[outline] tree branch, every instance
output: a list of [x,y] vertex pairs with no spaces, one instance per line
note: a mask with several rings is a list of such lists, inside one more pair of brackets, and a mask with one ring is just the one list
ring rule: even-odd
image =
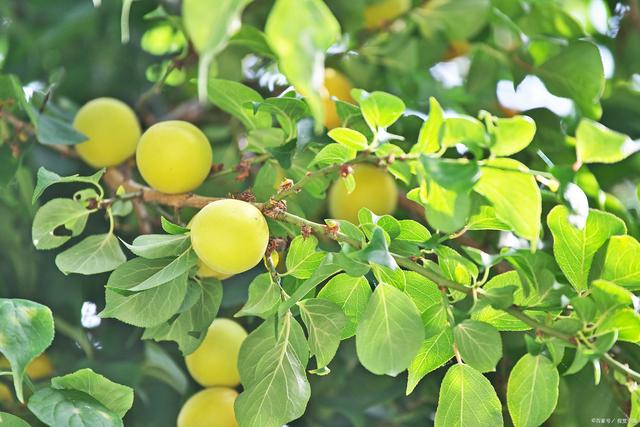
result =
[[[109,168],[104,176],[105,182],[114,189],[122,185],[127,193],[137,193],[141,201],[161,204],[174,207],[189,207],[202,208],[212,201],[221,200],[220,198],[206,197],[193,194],[178,194],[172,195],[159,192],[125,177],[116,168]],[[346,243],[358,249],[363,247],[362,243],[324,224],[317,223],[281,210],[283,202],[273,199],[268,203],[253,203],[266,215],[276,220],[306,228],[317,234],[327,236],[337,241]],[[475,292],[479,298],[485,298],[486,294],[483,290],[466,286],[450,280],[408,258],[397,255],[392,256],[402,268],[413,271],[434,282],[440,287],[450,289],[470,295]],[[562,340],[574,345],[578,342],[574,336],[566,334],[542,323],[524,313],[520,307],[513,305],[502,310],[520,320],[537,331]],[[640,382],[640,374],[614,359],[608,354],[604,354],[603,359],[614,369]]]

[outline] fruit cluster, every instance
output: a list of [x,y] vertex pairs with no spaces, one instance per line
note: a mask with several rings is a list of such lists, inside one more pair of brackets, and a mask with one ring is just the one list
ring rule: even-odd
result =
[[234,321],[218,317],[211,325],[204,340],[195,352],[185,357],[187,368],[192,377],[205,388],[189,398],[183,406],[179,414],[177,422],[177,427],[238,427],[234,411],[234,403],[238,394],[235,389],[240,383],[240,376],[237,365],[240,348],[247,334],[243,327]]

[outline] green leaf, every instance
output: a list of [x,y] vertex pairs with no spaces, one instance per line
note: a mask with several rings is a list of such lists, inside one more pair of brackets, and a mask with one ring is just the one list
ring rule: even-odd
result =
[[449,368],[441,384],[439,398],[435,418],[435,427],[495,426],[503,426],[502,406],[491,383],[479,372],[469,365],[458,364]]
[[407,396],[413,391],[421,379],[434,370],[442,366],[454,356],[453,345],[453,337],[452,328],[448,327],[441,328],[439,332],[427,338],[423,341],[417,354],[408,367],[408,375],[406,391]]
[[591,42],[579,40],[571,42],[552,57],[534,70],[537,75],[541,78],[550,92],[556,95],[573,99],[584,115],[590,118],[596,119],[600,117],[602,110],[599,101],[604,89],[605,81],[602,60],[597,46]]
[[405,103],[399,98],[386,92],[376,91],[370,93],[361,89],[352,89],[352,95],[357,101],[360,107],[363,117],[373,132],[377,132],[381,129],[386,129],[399,119],[405,111]]
[[428,177],[443,188],[459,192],[463,192],[471,189],[478,180],[480,176],[480,170],[476,162],[463,160],[459,161],[454,161],[422,155],[421,162]]
[[123,241],[124,245],[132,252],[136,255],[148,259],[153,259],[171,257],[176,257],[185,252],[190,245],[189,235],[185,234],[168,235],[162,234],[150,234],[139,236],[135,238],[131,245]]
[[595,276],[630,290],[640,290],[640,244],[637,240],[630,236],[612,236],[601,251],[602,256],[598,255],[594,265]]
[[424,338],[424,329],[419,312],[415,305],[407,295],[391,285],[380,283],[376,288],[358,325],[356,333],[356,347],[358,358],[364,367],[375,374],[395,376],[407,368],[416,355]]
[[338,259],[339,255],[332,253],[328,253],[313,274],[313,275],[300,284],[290,298],[280,304],[278,311],[279,317],[281,317],[292,307],[312,290],[322,282],[330,277],[343,270],[344,268],[340,263]]
[[450,117],[445,120],[442,140],[441,142],[443,147],[453,147],[458,144],[463,144],[469,146],[479,146],[483,147],[487,144],[487,139],[484,127],[480,121],[473,117],[469,116],[462,116],[458,117]]
[[183,355],[187,355],[195,351],[205,337],[209,326],[216,317],[221,303],[223,290],[221,282],[215,279],[209,278],[196,283],[199,289],[198,298],[192,306],[179,314],[175,319],[147,329],[143,335],[143,339],[153,339],[157,341],[175,341]]
[[184,27],[198,53],[203,53],[211,50],[216,51],[224,44],[235,31],[240,14],[244,7],[252,0],[224,0],[215,2],[216,13],[210,13],[211,8],[215,4],[208,0],[184,0],[182,4],[182,14]]
[[320,264],[327,253],[320,251],[315,251],[319,240],[314,236],[305,237],[300,235],[295,237],[292,241],[286,257],[286,261],[287,273],[299,279],[306,279],[310,277]]
[[381,227],[375,226],[370,239],[364,248],[353,255],[358,255],[358,259],[368,262],[370,264],[378,264],[389,268],[393,270],[399,267],[389,251],[387,242],[384,231]]
[[123,427],[122,420],[113,412],[108,409],[99,402],[87,394],[73,390],[58,390],[48,387],[39,390],[29,399],[28,407],[40,421],[50,426],[102,427]]
[[[50,249],[58,247],[65,243],[72,237],[79,235],[84,230],[88,216],[96,210],[87,210],[80,202],[70,199],[53,199],[40,208],[37,212],[34,218],[32,228],[32,239],[34,246],[38,249]],[[59,235],[57,230],[63,226],[67,233]]]
[[320,291],[316,297],[333,302],[343,311],[347,318],[347,323],[342,330],[341,338],[345,339],[355,335],[357,326],[362,316],[365,311],[370,297],[372,293],[371,287],[365,277],[353,277],[342,273],[333,277]]
[[416,9],[416,19],[422,33],[429,38],[433,38],[436,34],[440,32],[447,36],[448,40],[465,40],[474,35],[484,27],[490,15],[491,3],[489,0],[438,0],[424,3],[423,5]]
[[341,338],[343,330],[347,323],[347,318],[338,305],[326,299],[315,298],[311,298],[299,302],[300,313],[303,321],[307,328],[309,335],[309,344],[312,355],[315,355],[318,369],[326,367],[336,354]]
[[631,342],[635,343],[640,342],[640,316],[631,308],[624,308],[616,311],[610,316],[606,317],[598,329],[598,334],[604,334],[611,331],[618,331],[618,340]]
[[235,44],[249,48],[254,52],[262,56],[275,57],[274,53],[269,46],[265,34],[261,31],[254,27],[245,23],[242,26],[230,39],[229,44]]
[[[214,58],[225,46],[230,38],[240,27],[240,16],[243,10],[252,0],[219,0],[215,1],[207,0],[184,0],[182,4],[182,20],[184,27],[196,50],[200,54],[198,72],[198,85],[200,101],[204,101],[207,96],[207,80],[210,66]],[[215,13],[211,13],[212,6],[216,8]]]
[[143,376],[154,378],[168,385],[182,395],[188,393],[189,383],[187,376],[183,371],[183,367],[176,362],[169,353],[160,346],[150,342],[145,342],[144,349],[144,361],[142,365]]
[[52,388],[60,390],[74,390],[85,393],[93,398],[121,418],[126,414],[133,404],[134,397],[133,390],[129,387],[113,382],[103,376],[96,373],[92,369],[85,368],[64,376],[52,378],[51,383]]
[[399,220],[398,222],[400,226],[400,233],[393,239],[397,240],[415,243],[419,244],[425,242],[431,238],[431,234],[427,228],[423,225],[416,221],[410,220]]
[[576,148],[578,160],[584,163],[615,163],[625,159],[632,154],[640,150],[640,141],[634,141],[627,135],[614,131],[599,123],[588,119],[582,119],[576,131]]
[[531,246],[535,248],[539,237],[541,225],[540,221],[542,206],[540,190],[534,177],[527,174],[528,168],[514,159],[504,158],[498,158],[492,160],[488,160],[481,169],[481,176],[474,189],[486,198],[494,206],[497,218],[510,226],[515,233],[521,237],[531,241]]
[[339,127],[333,129],[328,132],[328,136],[336,142],[356,151],[363,150],[367,147],[368,142],[366,136],[361,133],[357,131],[352,129]]
[[378,283],[385,283],[393,286],[402,291],[404,291],[406,287],[406,280],[404,271],[398,267],[394,270],[388,267],[376,264],[372,264],[372,271],[374,276]]
[[536,133],[536,125],[534,120],[527,116],[516,115],[510,118],[498,118],[495,122],[493,132],[493,141],[490,150],[496,156],[510,156],[521,151],[531,143]]
[[248,316],[257,316],[263,318],[269,317],[275,313],[281,298],[281,290],[279,286],[271,281],[271,277],[269,273],[264,273],[255,277],[249,286],[248,297],[246,302],[240,311],[235,314],[235,317]]
[[190,229],[173,223],[167,219],[163,216],[161,216],[161,224],[162,228],[166,233],[174,235],[189,233]]
[[143,258],[137,258],[127,262],[118,268],[111,274],[107,283],[106,294],[106,307],[100,315],[104,317],[112,317],[135,326],[142,327],[154,326],[166,321],[178,311],[187,292],[187,276],[185,272],[163,283],[163,286],[159,286],[140,292],[132,293],[132,289],[138,284],[159,273],[168,265],[169,260],[165,259],[148,260]]
[[321,149],[309,165],[309,167],[316,166],[321,168],[327,166],[337,164],[342,164],[355,158],[357,153],[356,151],[343,145],[335,143],[327,145]]
[[[585,224],[581,218],[575,219],[571,214],[568,208],[564,206],[557,206],[547,215],[547,223],[553,235],[554,241],[553,250],[556,261],[571,284],[577,290],[582,291],[588,289],[588,279],[594,257],[599,248],[612,236],[626,233],[625,223],[612,214],[596,210],[590,209]],[[583,228],[577,228],[576,223]]]
[[46,114],[40,114],[36,126],[36,137],[40,143],[47,145],[73,145],[81,143],[88,140],[87,136],[86,136],[74,129],[71,124],[56,117],[45,113]]
[[260,94],[251,88],[241,83],[233,81],[220,79],[210,79],[208,83],[208,96],[211,103],[240,120],[246,128],[250,130],[270,127],[272,120],[269,113],[260,111],[255,113],[251,105],[252,102],[262,102],[263,98]]
[[316,131],[320,131],[324,122],[324,110],[320,94],[323,88],[324,62],[325,51],[340,37],[340,25],[324,2],[317,0],[277,0],[271,10],[265,26],[265,32],[272,50],[277,54],[279,68],[293,86],[306,100],[312,112],[316,122]]
[[447,189],[441,186],[433,180],[429,179],[426,182],[426,203],[424,203],[426,218],[429,224],[435,229],[447,233],[452,233],[457,231],[464,227],[470,212],[471,206],[471,198],[468,191],[458,191]]
[[600,312],[605,312],[610,309],[622,306],[632,306],[634,295],[628,290],[611,282],[603,280],[594,280],[591,285],[591,296]]
[[[551,296],[555,295],[559,301],[560,295],[564,292],[562,288],[558,290],[553,290],[554,278],[552,274],[550,277],[552,279],[546,288],[537,289],[537,292],[530,292],[528,296],[525,296],[521,278],[516,270],[503,273],[495,276],[484,285],[483,289],[488,292],[511,287],[515,285],[517,289],[513,295],[513,300],[514,304],[522,306],[549,305],[557,305]],[[481,310],[472,312],[472,318],[492,325],[498,329],[504,331],[519,331],[531,329],[530,327],[518,319],[503,311],[489,306],[484,306]],[[545,316],[545,312],[525,310],[525,314],[538,320],[542,320]]]
[[552,414],[557,404],[559,392],[559,374],[553,363],[547,358],[541,355],[535,356],[526,353],[516,364],[509,375],[507,390],[507,404],[515,427],[535,427],[543,424]]
[[453,330],[454,337],[454,341],[465,363],[481,372],[495,371],[496,364],[502,356],[502,344],[500,333],[492,326],[486,323],[474,320],[467,319],[455,326]]
[[90,176],[80,176],[76,174],[74,175],[62,177],[54,172],[50,171],[43,167],[39,167],[37,174],[37,182],[33,192],[32,203],[34,203],[43,193],[49,186],[59,183],[68,183],[72,182],[87,183],[94,185],[99,188],[100,188],[99,182],[106,170],[102,169]]
[[444,121],[444,113],[439,103],[434,97],[429,97],[429,116],[423,123],[420,130],[417,143],[413,145],[410,152],[413,153],[422,153],[427,154],[437,152],[440,148],[440,134]]
[[11,414],[4,412],[0,412],[0,425],[7,427],[31,427],[27,422],[20,418]]
[[133,287],[128,289],[131,291],[141,291],[151,289],[162,285],[189,272],[189,270],[197,264],[198,260],[197,256],[193,250],[188,249],[163,267],[163,268],[158,271]]
[[259,111],[261,110],[266,111],[274,115],[286,135],[286,141],[290,141],[297,137],[297,125],[299,120],[310,115],[308,107],[302,100],[289,96],[282,96],[267,99],[257,105],[256,110]]
[[239,424],[248,427],[279,427],[303,415],[311,393],[309,383],[306,377],[305,368],[308,361],[308,347],[301,327],[290,313],[286,313],[276,331],[273,317],[265,322],[248,336],[243,343],[240,352],[238,366],[244,390],[236,400],[235,405],[236,416]]
[[24,403],[23,390],[23,381],[26,368],[30,362],[43,352],[52,342],[54,335],[54,325],[52,313],[48,307],[31,301],[19,299],[0,299],[0,323],[2,327],[0,331],[0,351],[9,362],[12,370],[15,391],[19,401]]
[[55,263],[59,270],[65,274],[74,273],[88,275],[112,271],[127,261],[116,237],[112,233],[93,235],[86,238],[79,243],[58,254],[55,259]]

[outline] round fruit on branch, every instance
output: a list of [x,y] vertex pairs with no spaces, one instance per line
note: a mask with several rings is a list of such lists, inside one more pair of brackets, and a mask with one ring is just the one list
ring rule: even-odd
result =
[[251,204],[240,200],[230,199],[224,199],[210,203],[198,212],[192,220],[191,235],[192,246],[200,259],[211,269],[222,274],[233,275],[249,270],[260,262],[264,255],[268,244],[269,234],[268,225],[260,210]]
[[229,319],[219,318],[214,320],[208,329],[206,337],[195,351],[185,357],[187,367],[192,377],[200,384],[205,387],[216,386],[225,386],[234,387],[240,384],[240,377],[237,366],[239,352],[242,343],[248,334],[241,325]]
[[355,189],[349,195],[346,184],[343,180],[335,181],[330,190],[328,200],[330,217],[337,219],[341,219],[358,224],[358,211],[362,208],[367,208],[378,215],[392,214],[397,207],[398,191],[397,186],[392,176],[383,169],[373,165],[365,164],[358,164],[353,166],[353,175],[356,185]]
[[174,194],[189,192],[201,185],[210,173],[213,156],[211,146],[205,134],[195,126],[185,121],[172,120],[158,123],[150,127],[141,137],[137,148],[136,157],[138,168],[142,176],[150,186],[163,193]]
[[332,68],[326,68],[325,72],[324,89],[321,94],[324,107],[325,117],[325,128],[332,129],[341,126],[340,118],[337,112],[336,103],[332,98],[334,97],[346,102],[355,103],[350,93],[353,87],[346,76]]
[[238,394],[235,390],[224,387],[214,387],[202,390],[190,397],[180,410],[177,421],[177,427],[238,427],[233,407]]
[[87,163],[96,168],[111,166],[121,163],[135,153],[137,144],[141,134],[139,122],[133,110],[126,104],[116,99],[110,98],[98,98],[89,102],[79,109],[74,119],[73,126],[76,130],[88,137],[87,141],[76,145],[77,154]]

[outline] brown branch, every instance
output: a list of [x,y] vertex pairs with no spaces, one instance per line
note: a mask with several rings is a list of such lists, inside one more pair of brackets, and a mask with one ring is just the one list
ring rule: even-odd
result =
[[139,184],[131,179],[127,179],[117,168],[108,168],[103,178],[106,184],[115,191],[121,185],[127,193],[140,193],[140,200],[149,203],[157,203],[173,207],[188,207],[201,208],[213,201],[220,200],[220,198],[200,196],[191,193],[179,194],[165,194],[146,186]]

